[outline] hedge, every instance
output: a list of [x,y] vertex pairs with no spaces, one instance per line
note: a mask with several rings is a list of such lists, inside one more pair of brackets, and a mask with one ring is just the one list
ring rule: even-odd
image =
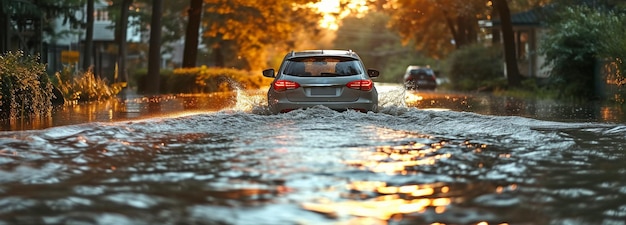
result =
[[[171,93],[206,93],[232,91],[239,89],[256,89],[267,86],[271,80],[263,77],[260,73],[258,75],[252,74],[248,71],[226,68],[214,68],[203,66],[199,67],[174,69],[173,71],[166,70],[162,70],[160,74],[160,93],[164,94]],[[140,93],[145,93],[148,76],[146,70],[141,70],[136,74],[137,84],[137,91]]]

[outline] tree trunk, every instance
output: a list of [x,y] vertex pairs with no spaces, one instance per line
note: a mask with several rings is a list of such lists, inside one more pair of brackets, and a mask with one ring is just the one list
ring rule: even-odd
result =
[[459,16],[455,18],[448,17],[449,13],[445,10],[443,10],[444,17],[446,22],[446,25],[451,33],[454,39],[455,48],[459,49],[464,46],[475,43],[477,40],[478,35],[476,30],[474,27],[474,23],[473,19],[466,16]]
[[222,47],[218,44],[217,44],[213,46],[213,52],[215,67],[223,67],[225,66],[224,57],[221,48]]
[[92,64],[93,46],[93,38],[94,16],[94,1],[96,0],[87,0],[87,9],[86,16],[87,20],[86,27],[86,32],[84,44],[83,59],[83,71],[87,71]]
[[161,22],[162,16],[163,0],[153,0],[153,6],[151,19],[149,48],[148,71],[147,87],[146,91],[150,94],[159,94],[160,88],[160,75],[161,53],[160,51],[161,47]]
[[203,0],[190,0],[190,7],[188,11],[188,22],[186,32],[184,50],[183,58],[182,67],[187,68],[195,67],[196,66],[198,47],[199,29],[201,21],[201,16]]
[[126,68],[127,44],[126,46],[127,32],[128,24],[129,8],[132,3],[132,0],[123,0],[120,9],[120,19],[119,19],[117,40],[118,46],[118,73],[116,79],[117,82],[128,82],[128,76]]
[[[494,46],[501,43],[501,33],[500,29],[494,26],[492,26],[492,43]],[[497,19],[501,18],[500,17],[498,10],[494,7],[493,6],[491,10],[492,16],[491,14],[492,20]]]
[[9,23],[10,17],[8,13],[9,9],[4,7],[8,7],[8,3],[4,2],[0,4],[0,30],[4,31],[0,36],[0,54],[2,54],[8,51],[10,47],[10,40],[11,32]]
[[455,43],[457,48],[458,49],[466,45],[467,43],[467,27],[465,22],[465,18],[461,16],[460,16],[456,18],[456,20],[455,24],[457,28],[456,30],[457,36],[455,39]]
[[474,18],[470,17],[469,16],[467,21],[466,19],[467,33],[467,40],[468,44],[473,44],[477,43],[478,39],[478,34],[477,27],[478,21]]
[[511,16],[508,4],[505,0],[495,0],[494,4],[500,16],[501,24],[502,35],[506,66],[506,70],[508,82],[509,87],[521,87],[521,79],[518,68],[515,47],[514,34],[512,26]]
[[460,39],[458,31],[452,18],[450,16],[446,9],[442,10],[442,13],[446,22],[446,25],[453,37],[455,44],[456,49],[459,49],[460,47],[459,45]]

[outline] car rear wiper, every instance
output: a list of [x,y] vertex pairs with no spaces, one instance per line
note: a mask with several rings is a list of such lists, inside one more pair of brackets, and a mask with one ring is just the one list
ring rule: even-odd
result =
[[342,76],[342,74],[334,73],[323,72],[322,74],[321,72],[321,76],[325,77],[338,76]]

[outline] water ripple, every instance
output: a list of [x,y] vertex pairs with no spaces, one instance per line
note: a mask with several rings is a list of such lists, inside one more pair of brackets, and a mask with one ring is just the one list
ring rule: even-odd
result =
[[559,224],[563,222],[605,224],[626,219],[623,202],[626,198],[624,175],[625,171],[623,146],[626,128],[604,124],[562,123],[515,117],[501,117],[449,111],[431,111],[392,105],[385,105],[379,113],[337,112],[320,106],[277,115],[266,114],[261,108],[242,103],[239,108],[174,117],[153,118],[126,122],[90,123],[24,132],[0,132],[0,223],[75,224],[320,224],[431,224],[435,223],[456,224]]

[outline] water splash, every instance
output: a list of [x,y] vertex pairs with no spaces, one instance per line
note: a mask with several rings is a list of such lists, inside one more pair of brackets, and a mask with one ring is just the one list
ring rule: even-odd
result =
[[[55,224],[83,220],[104,224],[119,222],[123,224],[203,223],[237,224],[368,224],[400,223],[434,224],[439,221],[448,224],[499,224],[507,220],[513,224],[545,224],[538,219],[522,216],[535,212],[523,206],[534,206],[547,217],[577,218],[552,209],[565,207],[576,215],[609,215],[616,220],[624,219],[623,191],[624,182],[614,175],[624,174],[622,146],[626,130],[624,126],[605,126],[541,121],[519,117],[488,116],[473,113],[449,111],[441,112],[401,106],[402,89],[380,89],[381,109],[380,113],[338,112],[321,106],[277,115],[268,115],[264,91],[248,92],[241,90],[224,98],[230,100],[227,110],[193,115],[166,117],[111,123],[90,123],[25,132],[0,132],[0,156],[0,218],[0,224]],[[591,212],[587,206],[565,203],[591,199],[613,199],[621,204],[607,204],[603,201],[589,201],[596,210]],[[206,105],[196,101],[196,107],[208,112]]]
[[376,87],[379,93],[379,108],[396,107],[405,107],[405,102],[406,90],[402,86],[385,84],[380,83],[376,83]]
[[[235,101],[236,101],[234,106],[225,111],[229,111],[248,112],[259,115],[270,115],[271,113],[267,105],[267,100],[266,89],[246,90],[235,86],[235,90],[236,96]],[[395,85],[381,84],[376,85],[379,95],[379,109],[386,112],[397,110],[405,107],[405,100],[404,102],[405,91],[402,87]]]
[[271,114],[267,106],[267,98],[265,94],[263,94],[263,90],[255,90],[249,91],[237,88],[236,90],[235,105],[228,109],[228,111],[249,112],[254,114],[265,115]]

